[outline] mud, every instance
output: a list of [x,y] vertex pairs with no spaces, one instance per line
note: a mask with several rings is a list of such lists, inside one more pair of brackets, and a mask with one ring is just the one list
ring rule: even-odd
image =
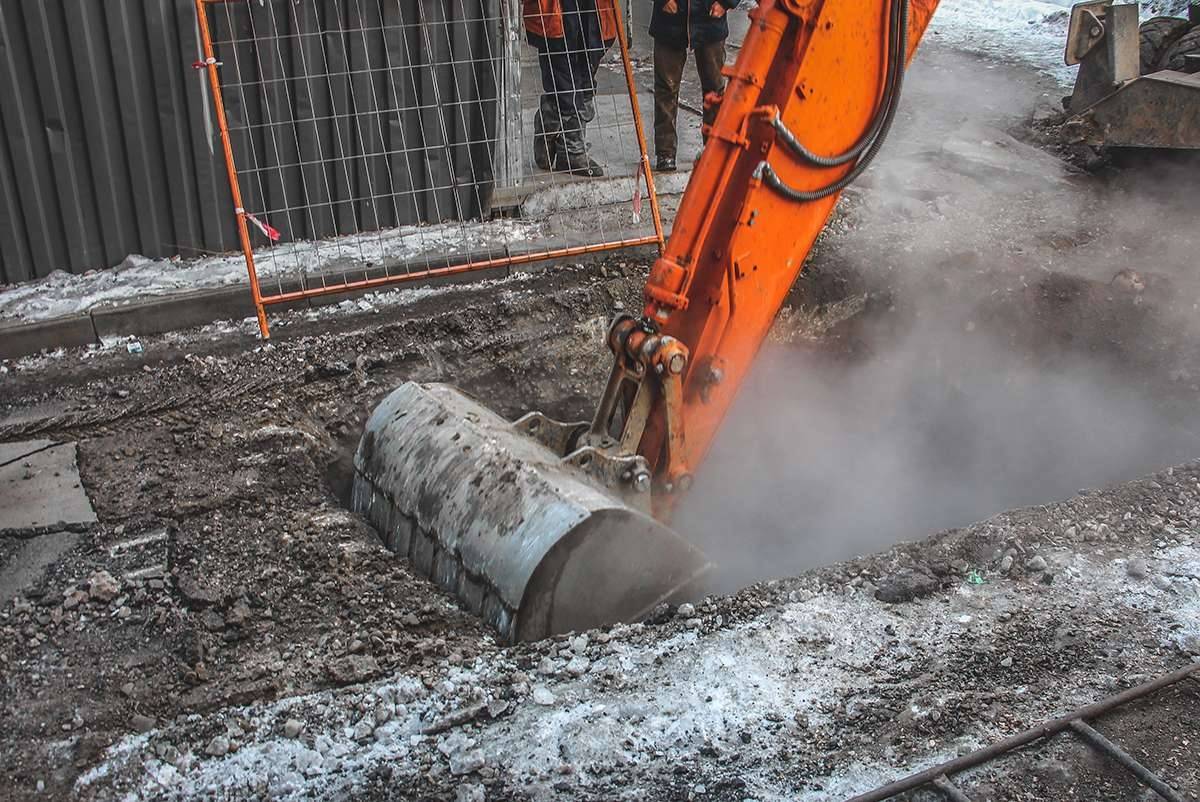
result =
[[[150,339],[139,356],[117,349],[7,364],[0,440],[41,437],[78,440],[80,471],[100,521],[0,613],[0,701],[6,726],[0,749],[5,798],[814,799],[842,798],[1108,694],[1200,655],[1200,470],[1194,462],[1200,353],[1191,319],[1198,294],[1188,275],[1114,284],[1112,249],[1129,229],[1116,226],[1121,198],[1160,205],[1136,186],[1072,174],[1057,157],[1006,135],[1027,123],[1031,85],[994,71],[992,91],[942,98],[935,120],[908,120],[890,169],[931,182],[893,193],[885,170],[847,200],[772,333],[772,344],[729,429],[782,419],[791,432],[807,421],[763,417],[761,400],[803,382],[837,391],[895,356],[914,334],[944,342],[981,341],[987,346],[926,353],[893,409],[893,428],[933,410],[929,439],[946,435],[958,399],[1045,389],[1043,378],[1084,366],[1091,388],[1128,399],[1067,434],[1094,446],[1013,496],[975,495],[948,520],[918,516],[806,558],[810,565],[763,571],[782,554],[774,506],[806,481],[786,472],[756,497],[727,482],[723,498],[747,508],[725,520],[724,540],[760,555],[729,576],[731,591],[752,578],[791,573],[634,623],[518,647],[501,647],[487,629],[381,545],[374,532],[344,509],[347,457],[372,406],[401,380],[452,381],[511,417],[533,407],[565,420],[587,416],[608,370],[601,335],[613,312],[638,308],[646,254],[551,268],[484,284],[404,293],[387,306],[362,298],[329,313],[281,315],[270,345],[255,341],[252,322]],[[969,775],[963,788],[980,800],[1139,799],[1140,792],[1111,766],[1058,741]],[[1191,684],[1097,722],[1190,797],[1200,795],[1200,695]],[[910,93],[927,100],[964,58],[937,50]],[[1051,189],[1101,216],[1045,215],[1028,199]],[[974,202],[987,192],[1023,200],[1006,219]],[[708,475],[728,480],[731,451],[718,446]],[[1163,234],[1155,260],[1166,265],[1179,242]],[[985,352],[1003,357],[953,384]],[[1127,408],[1155,425],[1129,433]],[[993,123],[983,139],[961,116]]]

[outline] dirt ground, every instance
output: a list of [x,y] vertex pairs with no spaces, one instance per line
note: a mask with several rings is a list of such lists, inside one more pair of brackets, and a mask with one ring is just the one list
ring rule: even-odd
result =
[[[1193,321],[1200,288],[1184,270],[1195,236],[1158,167],[1085,176],[1047,145],[1055,88],[1030,74],[932,46],[923,50],[888,157],[848,196],[781,319],[708,475],[725,486],[718,532],[696,530],[707,547],[737,542],[724,592],[640,622],[509,648],[391,553],[343,505],[349,454],[374,403],[403,379],[453,382],[512,416],[532,407],[566,419],[588,415],[608,367],[601,336],[613,311],[636,308],[650,257],[638,253],[465,286],[403,292],[277,319],[271,344],[257,343],[247,322],[145,340],[142,355],[113,349],[6,363],[0,438],[78,440],[80,473],[100,519],[0,611],[0,762],[6,799],[298,798],[839,800],[1179,667],[1200,654],[1200,463],[1200,332]],[[1007,488],[950,505],[944,477],[902,506],[883,504],[869,464],[842,462],[824,472],[852,491],[837,504],[882,510],[857,519],[827,518],[799,533],[786,490],[802,495],[813,451],[774,457],[753,439],[802,430],[814,398],[792,399],[805,418],[784,418],[778,392],[804,383],[861,391],[843,400],[856,420],[885,421],[856,443],[909,455],[912,442],[886,440],[884,428],[915,428],[939,465],[980,421],[1000,421],[979,464],[949,460],[958,484]],[[958,778],[975,800],[1138,800],[1150,797],[1119,770],[1061,737]],[[1200,683],[1191,681],[1093,722],[1192,799],[1200,798]],[[1068,460],[1049,460],[1022,484],[997,444],[1020,437],[1023,422]],[[725,479],[757,468],[776,479],[742,487]],[[1032,400],[1028,405],[979,406],[995,396]],[[948,79],[969,69],[977,78],[969,88]],[[0,560],[26,546],[4,538]]]

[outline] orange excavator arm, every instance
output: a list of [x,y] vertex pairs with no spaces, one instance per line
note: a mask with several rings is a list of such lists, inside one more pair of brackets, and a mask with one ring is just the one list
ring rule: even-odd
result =
[[735,65],[724,70],[729,82],[723,97],[709,95],[705,103],[719,103],[719,110],[679,208],[665,253],[655,262],[645,289],[646,304],[642,318],[620,318],[610,330],[609,343],[618,359],[589,435],[591,444],[631,450],[646,458],[654,474],[654,515],[666,521],[703,458],[807,256],[837,202],[841,189],[866,167],[886,136],[895,112],[906,67],[936,7],[938,0],[760,0]]
[[387,543],[511,640],[523,640],[625,620],[639,620],[664,601],[696,597],[713,567],[705,555],[667,524],[700,464],[842,188],[867,166],[887,135],[898,100],[905,66],[931,15],[937,0],[760,0],[702,154],[683,199],[667,249],[651,270],[643,315],[619,317],[609,329],[608,345],[616,356],[607,386],[591,422],[562,422],[535,411],[509,422],[449,385],[404,383],[380,403],[367,424],[355,458],[353,507],[376,526]]

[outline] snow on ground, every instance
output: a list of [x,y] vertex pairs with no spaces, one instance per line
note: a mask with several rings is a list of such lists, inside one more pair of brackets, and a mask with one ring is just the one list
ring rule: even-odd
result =
[[[1067,67],[1064,62],[1066,34],[1073,0],[941,0],[928,31],[942,42],[964,51],[980,53],[1006,62],[1014,61],[1029,65],[1054,77],[1064,86],[1072,85],[1077,67]],[[1140,5],[1143,20],[1160,14],[1186,16],[1187,0],[1155,0]]]
[[1065,86],[1073,81],[1075,68],[1064,65],[1063,57],[1071,0],[941,0],[928,30],[939,42],[970,52],[980,53],[1004,61],[1014,61],[1030,65],[1055,77]]
[[[607,769],[618,767],[630,781],[619,798],[638,798],[637,782],[708,749],[711,754],[752,753],[736,732],[765,732],[784,720],[814,742],[846,725],[841,719],[877,704],[879,689],[903,682],[955,643],[988,644],[1014,614],[1031,616],[1049,630],[1067,606],[1108,608],[1121,617],[1166,607],[1176,618],[1147,623],[1146,649],[1174,651],[1200,604],[1199,544],[1187,537],[1160,541],[1143,552],[1153,580],[1131,579],[1126,563],[1099,553],[1047,552],[1047,559],[1060,570],[1059,579],[1036,592],[998,575],[898,609],[881,603],[867,589],[792,590],[790,601],[730,627],[710,612],[658,640],[639,623],[571,638],[527,674],[519,671],[511,653],[498,653],[462,667],[447,667],[443,679],[424,685],[401,675],[368,685],[189,717],[185,724],[119,740],[96,769],[78,781],[77,790],[85,793],[100,779],[116,777],[128,800],[210,798],[261,787],[277,799],[349,795],[386,766],[394,782],[449,774],[465,783],[486,766],[536,798],[551,798],[564,776],[580,789],[605,789]],[[811,802],[858,793],[894,778],[899,770],[879,755],[865,753],[834,776],[814,782],[798,795],[792,780],[775,774],[772,761],[740,763],[739,772],[754,799]],[[1116,678],[1097,673],[1057,694],[1018,691],[1007,703],[1020,720],[1043,718],[1110,693]],[[997,728],[980,720],[977,726],[905,763],[909,771],[935,764],[997,737]],[[911,716],[937,720],[956,694],[952,670],[948,687],[934,683],[912,697]],[[470,727],[430,734],[430,723],[472,706],[490,709]],[[289,718],[304,726],[300,737],[285,733]]]
[[[343,277],[355,278],[351,265],[375,266],[392,263],[407,263],[419,269],[423,258],[439,259],[456,255],[483,258],[486,254],[499,255],[505,247],[535,240],[544,233],[542,224],[526,221],[498,220],[480,223],[450,223],[428,226],[414,226],[316,241],[297,241],[255,251],[256,266],[265,291],[271,292],[273,279],[306,277],[319,284],[319,274],[331,272],[330,282]],[[156,296],[236,285],[246,283],[246,267],[241,253],[190,258],[150,259],[134,254],[114,268],[77,275],[58,270],[41,280],[0,289],[0,323],[35,321],[85,312],[101,305],[134,303]]]

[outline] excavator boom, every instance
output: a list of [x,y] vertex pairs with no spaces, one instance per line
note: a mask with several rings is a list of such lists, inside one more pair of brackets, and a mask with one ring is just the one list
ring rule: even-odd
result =
[[[681,496],[677,488],[699,466],[791,287],[838,200],[841,185],[869,162],[889,130],[905,69],[936,7],[936,0],[885,0],[881,3],[767,0],[751,13],[751,26],[736,64],[726,71],[729,82],[703,152],[678,211],[665,253],[654,265],[647,284],[644,320],[663,336],[676,339],[689,350],[678,410],[667,410],[661,401],[649,416],[637,448],[664,479],[656,510],[664,519]],[[668,417],[681,421],[682,449],[671,448]]]
[[354,506],[376,526],[391,547],[493,624],[507,640],[522,640],[639,617],[661,602],[698,594],[709,567],[706,557],[668,527],[773,322],[844,187],[862,172],[879,150],[894,119],[906,67],[937,5],[935,0],[760,0],[722,97],[705,98],[721,105],[680,206],[666,250],[651,269],[642,316],[620,316],[610,327],[607,344],[616,358],[593,420],[563,423],[534,412],[510,423],[448,385],[404,384],[381,403],[369,421],[355,459]]

